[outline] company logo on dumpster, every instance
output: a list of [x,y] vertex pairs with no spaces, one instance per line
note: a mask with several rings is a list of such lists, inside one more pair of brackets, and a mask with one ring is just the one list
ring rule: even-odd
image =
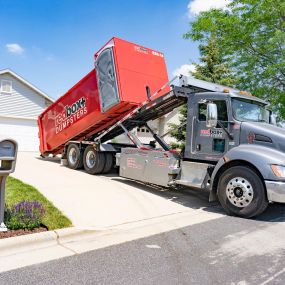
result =
[[78,120],[86,115],[87,113],[86,101],[85,97],[81,97],[80,99],[71,105],[66,105],[63,112],[57,115],[55,120],[56,134],[62,131],[66,128],[71,125]]

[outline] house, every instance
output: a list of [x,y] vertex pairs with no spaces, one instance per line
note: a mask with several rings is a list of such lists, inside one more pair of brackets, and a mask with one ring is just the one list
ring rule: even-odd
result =
[[37,119],[38,115],[48,106],[53,102],[53,99],[17,74],[9,69],[0,70],[0,134],[16,140],[18,143],[20,151],[38,151],[39,146]]

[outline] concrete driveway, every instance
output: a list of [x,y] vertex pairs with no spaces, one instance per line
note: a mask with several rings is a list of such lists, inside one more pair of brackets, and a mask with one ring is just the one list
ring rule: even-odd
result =
[[164,189],[157,189],[132,181],[121,178],[115,173],[97,176],[90,175],[82,171],[76,171],[60,165],[60,160],[57,158],[52,158],[44,159],[40,158],[38,153],[23,152],[19,152],[17,161],[16,170],[13,176],[20,179],[25,182],[34,186],[65,214],[70,218],[74,226],[81,228],[103,229],[122,224],[176,214],[185,212],[198,216],[197,208],[208,214],[206,220],[214,219],[221,216],[217,212],[224,213],[221,209],[214,204],[207,203],[208,196],[206,192],[199,191],[198,196],[195,190],[182,192],[174,191],[167,191]]

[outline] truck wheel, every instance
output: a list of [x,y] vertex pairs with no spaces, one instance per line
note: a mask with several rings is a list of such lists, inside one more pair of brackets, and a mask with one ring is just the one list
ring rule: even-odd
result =
[[83,160],[81,151],[77,144],[70,144],[67,149],[67,159],[68,167],[72,169],[78,169],[82,168],[83,164]]
[[83,157],[83,163],[85,171],[90,174],[97,174],[102,173],[103,170],[105,165],[105,157],[103,153],[101,152],[96,151],[93,147],[94,146],[89,146],[85,149]]
[[236,166],[230,168],[223,173],[220,178],[218,185],[218,197],[220,202],[222,206],[228,214],[242,217],[246,218],[250,218],[256,216],[260,214],[266,209],[268,205],[268,201],[265,192],[265,188],[262,181],[255,171],[248,167],[242,166]]
[[104,153],[105,157],[105,163],[102,173],[107,173],[112,169],[113,165],[113,155],[110,153]]

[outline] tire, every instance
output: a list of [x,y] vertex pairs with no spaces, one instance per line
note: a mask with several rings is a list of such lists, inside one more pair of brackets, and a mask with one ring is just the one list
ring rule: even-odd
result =
[[101,152],[96,151],[93,146],[89,146],[85,149],[83,157],[83,163],[85,171],[90,174],[97,174],[102,173],[103,170],[105,165],[105,157],[103,153]]
[[102,173],[104,173],[104,174],[109,172],[112,169],[113,165],[113,157],[112,153],[104,153],[105,159],[105,163]]
[[244,166],[236,166],[230,168],[224,172],[221,176],[219,180],[218,187],[218,197],[221,204],[224,209],[229,215],[233,215],[246,218],[251,218],[260,214],[267,208],[268,204],[268,200],[265,192],[265,188],[263,183],[261,179],[257,173],[252,169],[248,167]]
[[83,160],[82,153],[78,145],[76,144],[70,144],[67,149],[67,164],[69,168],[74,169],[79,169],[83,167]]

